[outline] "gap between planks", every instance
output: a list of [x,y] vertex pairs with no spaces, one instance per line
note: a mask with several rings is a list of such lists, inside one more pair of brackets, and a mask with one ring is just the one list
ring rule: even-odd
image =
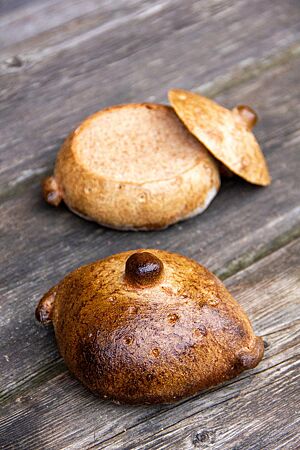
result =
[[[93,38],[99,37],[104,33],[110,32],[133,19],[141,20],[149,18],[163,12],[172,2],[172,0],[154,0],[150,6],[141,1],[139,5],[126,5],[123,12],[118,7],[118,17],[110,19],[97,26],[91,27],[90,20],[96,17],[100,20],[105,13],[113,16],[116,11],[114,8],[103,11],[103,5],[99,5],[89,8],[82,15],[82,5],[75,11],[73,17],[69,17],[69,20],[60,22],[56,17],[57,22],[54,26],[42,30],[37,34],[29,36],[22,42],[14,42],[10,44],[1,51],[6,60],[13,50],[16,49],[24,42],[29,44],[28,56],[31,62],[38,60],[64,50],[71,49]],[[55,43],[41,42],[45,45],[40,46],[39,39],[43,40],[44,35],[55,33],[59,37],[61,28],[71,28],[74,23],[75,25],[74,35],[70,37],[66,37],[60,42]],[[37,39],[38,48],[33,53],[31,42]],[[83,27],[83,32],[78,35],[78,27]],[[58,6],[63,9],[57,13],[62,13],[66,5]],[[125,12],[127,6],[130,12]],[[53,4],[49,6],[53,9]]]
[[[15,22],[26,22],[31,15],[35,18],[41,10],[43,21],[44,31],[39,25],[37,33],[31,34],[33,30],[25,30],[30,33],[20,41],[12,42],[3,48],[2,52],[5,68],[5,59],[10,58],[13,52],[18,52],[24,44],[30,61],[34,61],[40,58],[67,49],[71,49],[91,39],[96,38],[133,20],[140,21],[172,12],[181,4],[177,1],[161,0],[130,2],[121,2],[117,7],[112,4],[108,6],[92,1],[86,1],[84,7],[66,4],[62,5],[56,0],[58,11],[55,18],[52,11],[53,5],[45,3],[44,7],[39,5],[31,11],[32,6],[19,12],[22,16],[18,18],[18,12],[3,18],[0,22],[0,29],[13,26]],[[205,2],[201,7],[201,17],[204,21],[211,16],[220,20],[224,19],[224,15],[229,14],[236,10],[245,8],[248,2],[244,0],[228,0],[215,5]],[[282,13],[278,2],[272,3],[276,14]],[[194,7],[193,1],[188,1],[185,7]],[[192,25],[188,23],[178,29],[181,31]],[[52,13],[46,22],[48,7]],[[199,12],[196,10],[194,15]]]
[[[247,379],[251,380],[255,377],[269,377],[269,373],[273,375],[273,379],[268,384],[268,388],[279,381],[280,376],[276,378],[276,373],[285,367],[289,373],[295,366],[299,365],[298,355],[300,350],[299,339],[287,350],[285,348],[272,355],[268,358],[264,358],[258,367],[250,372],[246,372],[237,378],[207,391],[203,395],[204,397],[212,395],[220,390],[229,391],[229,395],[222,397],[202,408],[199,400],[199,408],[196,407],[193,413],[181,414],[182,418],[176,421],[172,420],[172,425],[164,426],[157,432],[153,432],[150,424],[150,430],[145,437],[140,427],[153,419],[157,420],[161,423],[164,417],[173,417],[172,410],[177,407],[181,409],[185,409],[185,404],[192,402],[198,403],[197,396],[185,400],[172,407],[157,413],[155,417],[145,418],[138,423],[118,433],[113,437],[103,440],[97,442],[97,448],[92,443],[84,448],[94,449],[107,448],[122,448],[118,446],[114,447],[115,444],[120,444],[119,438],[125,437],[125,433],[129,433],[133,430],[133,434],[141,437],[143,444],[147,444],[151,443],[154,437],[159,435],[166,430],[181,428],[178,424],[186,422],[202,413],[218,407],[223,404],[234,401],[236,397],[245,397],[260,390],[261,386],[257,386],[252,389],[247,388],[252,385],[250,380],[247,385]],[[294,330],[296,335],[299,337],[299,320],[290,326],[290,331]],[[125,443],[130,442],[133,448],[142,448],[133,444],[130,434],[122,441]],[[281,330],[275,330],[266,336],[269,336],[281,333],[284,328]],[[246,393],[241,394],[242,388],[238,387],[242,385],[246,387]],[[154,428],[159,428],[156,423]],[[121,447],[125,450],[129,447]],[[285,358],[280,357],[285,354]],[[142,445],[140,441],[137,445]],[[138,432],[134,431],[137,427]],[[111,442],[112,447],[108,446]],[[269,363],[273,360],[273,364]]]
[[[270,380],[271,375],[263,376],[265,369],[277,365],[283,361],[288,361],[296,352],[296,341],[299,335],[298,323],[294,321],[294,312],[292,308],[297,296],[297,284],[298,276],[296,268],[299,261],[299,250],[300,240],[287,246],[234,277],[229,283],[229,288],[237,298],[243,299],[242,304],[247,306],[250,317],[255,317],[255,324],[262,334],[267,336],[267,344],[266,357],[254,371],[244,373],[239,379],[233,380],[231,385],[220,387],[184,402],[182,406],[178,404],[171,409],[177,408],[178,414],[184,414],[187,407],[189,412],[193,410],[203,409],[204,403],[208,405],[216,403],[227,397],[229,402],[237,388],[243,395],[247,394],[247,390],[252,380]],[[25,443],[23,448],[30,448],[26,444],[37,444],[41,438],[43,443],[53,444],[51,431],[49,434],[49,422],[54,427],[58,425],[59,417],[52,417],[51,408],[48,412],[48,401],[57,407],[56,411],[71,417],[80,419],[82,408],[86,408],[91,414],[88,424],[84,424],[72,433],[65,433],[64,429],[58,429],[55,435],[55,442],[59,449],[67,441],[71,448],[86,448],[94,443],[90,441],[92,430],[97,430],[97,439],[103,439],[109,434],[121,432],[124,426],[123,415],[128,425],[128,430],[140,427],[133,422],[138,420],[141,425],[145,422],[149,423],[147,434],[151,428],[157,429],[157,421],[164,425],[173,418],[173,413],[164,408],[164,415],[139,410],[129,411],[123,408],[118,409],[93,397],[83,390],[80,384],[68,376],[61,374],[40,389],[32,389],[28,396],[19,399],[15,404],[9,403],[6,408],[7,412],[6,420],[3,418],[1,427],[4,431],[7,425],[11,437],[16,436]],[[26,434],[26,424],[37,419],[36,414],[42,414],[43,420],[37,434],[33,433]],[[113,428],[101,421],[97,424],[98,415],[103,409],[104,414],[112,413]],[[289,333],[277,329],[283,322],[289,323]],[[285,309],[286,320],[282,320],[283,304]],[[265,314],[271,314],[270,319],[266,321]],[[19,432],[15,435],[15,428],[21,426]],[[278,371],[268,372],[274,377]],[[286,293],[290,296],[286,302]],[[149,417],[144,421],[145,413]],[[68,406],[68,399],[73,404]],[[24,422],[24,430],[20,424]],[[35,413],[35,407],[40,408]],[[134,438],[137,433],[133,430]],[[286,331],[286,326],[281,328]],[[73,440],[76,433],[76,441]],[[113,434],[110,442],[113,442]]]
[[[238,272],[249,265],[250,265],[281,247],[289,242],[292,242],[299,234],[299,227],[294,226],[291,230],[285,230],[285,232],[278,237],[278,236],[272,241],[269,248],[269,243],[262,248],[256,249],[254,253],[249,255],[250,254],[243,255],[243,258],[240,257],[232,262],[229,261],[230,270],[222,274],[222,271],[217,271],[220,276],[224,279]],[[295,208],[292,213],[294,210],[296,219],[299,218],[299,209]],[[285,222],[286,220],[290,226],[290,221],[291,215],[285,218]],[[273,221],[271,224],[272,228],[276,227]],[[256,256],[256,251],[259,253]],[[226,265],[227,268],[227,262]]]
[[[272,54],[258,61],[243,62],[241,66],[237,65],[233,70],[222,76],[216,76],[212,82],[194,88],[195,92],[201,92],[202,94],[212,98],[216,96],[224,93],[228,90],[245,82],[256,78],[271,68],[276,68],[300,56],[300,41],[276,54]],[[41,178],[49,175],[52,169],[47,167],[41,167],[36,169],[28,170],[23,171],[17,178],[10,181],[7,187],[0,191],[0,204],[17,196],[23,193],[24,189],[36,183],[40,182]]]
[[[189,417],[193,417],[202,412],[202,414],[214,408],[218,408],[221,404],[234,401],[236,397],[236,390],[241,398],[247,396],[254,390],[249,389],[253,380],[259,378],[259,380],[269,378],[268,387],[272,386],[272,381],[270,377],[276,377],[276,373],[280,372],[280,368],[284,366],[290,370],[294,366],[288,362],[295,360],[295,351],[291,352],[295,346],[288,348],[288,355],[286,349],[272,354],[270,358],[265,358],[258,368],[251,372],[245,373],[241,376],[222,385],[207,391],[200,396],[196,396],[171,406],[167,406],[159,411],[155,411],[142,418],[133,425],[126,426],[126,433],[131,432],[135,433],[135,428],[139,429],[145,423],[158,420],[161,423],[164,419],[170,422],[170,417],[173,417],[172,411],[179,408],[179,414],[182,409],[184,415],[183,420],[178,420],[178,424],[182,422],[187,418],[185,410],[190,402],[190,410],[196,411],[192,414],[189,414]],[[97,442],[97,449],[102,448],[102,444],[111,442],[112,444],[118,437],[122,439],[125,432],[123,430],[107,439],[102,440]],[[93,448],[93,442],[84,442],[78,440],[76,446],[74,447],[74,442],[70,440],[70,448],[76,448],[80,445],[80,448]],[[22,409],[14,411],[10,417],[9,423],[11,422],[10,428],[13,429],[14,420],[18,420],[18,417],[22,416]],[[30,405],[24,406],[25,417],[30,413],[31,409]],[[61,449],[63,446],[59,436],[56,436],[55,440]],[[163,429],[173,428],[174,422],[172,418],[172,425],[166,427],[163,422]],[[80,391],[83,387],[76,383],[76,390]],[[106,411],[106,405],[100,401],[99,405],[103,407]],[[119,446],[111,448],[124,448],[119,441]],[[150,432],[150,439],[156,434],[151,431]],[[126,439],[121,443],[131,442],[131,439]],[[102,439],[102,433],[98,433],[98,438]],[[286,358],[282,359],[281,354],[286,354]],[[91,429],[86,436],[87,437],[91,435]],[[277,331],[269,334],[280,334]],[[3,423],[5,431],[5,418]],[[34,437],[32,437],[33,441],[37,443]],[[152,422],[150,429],[154,427]],[[44,405],[45,400],[41,401]],[[48,418],[45,425],[47,429],[47,422]],[[23,448],[32,448],[26,446]],[[41,429],[38,434],[42,433]],[[67,379],[64,383],[68,383]],[[158,426],[154,426],[155,430]],[[147,434],[149,439],[149,431]],[[204,408],[203,404],[207,405]],[[141,437],[144,435],[141,432]],[[46,440],[45,442],[51,443]]]
[[[18,396],[23,395],[32,389],[33,386],[38,387],[44,383],[61,376],[68,372],[62,358],[57,358],[40,371],[34,373],[34,375],[27,377],[22,380],[19,380],[19,383],[10,390],[0,392],[0,398],[3,405],[15,400]],[[300,236],[300,226],[298,225],[293,231],[292,233],[286,233],[275,240],[269,249],[265,247],[262,251],[250,258],[245,254],[245,260],[240,259],[229,264],[229,270],[225,271],[219,276],[223,282],[228,281],[233,277],[251,267],[259,262],[263,262],[263,260],[272,254],[282,250],[289,245],[297,241]],[[273,334],[279,331],[286,329],[286,326],[277,330],[275,330],[268,334]],[[216,275],[219,271],[215,271]],[[267,332],[264,336],[268,336]],[[247,376],[247,371],[244,376]],[[294,324],[290,324],[289,327],[293,325]]]
[[[240,396],[240,392],[236,391],[233,396],[222,399],[220,401],[199,409],[191,414],[186,414],[180,419],[172,423],[172,425],[167,426],[152,434],[150,439],[147,441],[150,442],[156,436],[160,435],[162,431],[167,432],[173,428],[177,428],[182,423],[192,418],[205,411],[212,409],[235,399]],[[112,443],[127,432],[132,430],[142,425],[155,417],[155,419],[165,414],[179,406],[181,406],[189,402],[191,398],[177,404],[165,411],[158,412],[154,417],[148,417],[125,430],[120,432],[111,438],[98,442],[95,448],[93,444],[87,448],[91,449],[98,448],[98,450],[106,448],[108,443]],[[283,367],[290,362],[295,362],[296,367],[299,364],[296,356],[292,356],[273,365],[251,373],[250,375],[241,377],[232,381],[224,384],[220,387],[225,388],[232,387],[238,384],[246,378],[253,378],[254,375],[260,375],[272,371],[277,368]],[[259,391],[261,387],[257,387],[247,391],[247,395]],[[206,394],[209,394],[213,392],[218,388],[207,390]],[[275,380],[268,384],[268,387],[277,382],[277,380]],[[293,364],[289,367],[293,369]]]
[[[222,4],[211,7],[201,7],[193,0],[188,2],[185,9],[178,1],[168,7],[163,12],[143,21],[133,17],[127,26],[118,27],[113,34],[106,37],[100,47],[94,37],[87,43],[79,45],[71,53],[67,51],[60,54],[60,58],[46,58],[39,64],[30,65],[30,61],[21,68],[17,68],[3,78],[3,94],[8,93],[7,100],[3,102],[3,113],[7,120],[8,130],[2,141],[11,144],[6,153],[10,162],[5,185],[15,173],[22,170],[21,164],[27,165],[26,169],[36,168],[40,169],[47,164],[42,152],[40,162],[34,160],[37,149],[42,148],[48,152],[50,140],[55,136],[63,137],[74,123],[99,106],[95,101],[95,92],[90,96],[99,82],[112,83],[116,89],[109,89],[106,95],[100,95],[104,104],[109,103],[116,97],[117,102],[128,101],[128,93],[132,100],[131,82],[135,84],[135,96],[144,96],[146,91],[159,93],[161,99],[170,81],[162,91],[150,81],[159,74],[162,78],[160,85],[167,78],[175,83],[182,81],[186,87],[196,86],[201,78],[204,83],[211,80],[216,72],[223,73],[238,65],[265,58],[271,53],[279,52],[299,39],[298,25],[294,15],[298,10],[293,3],[283,8],[280,3],[269,0],[263,5],[257,0],[251,6],[244,0],[238,2],[226,1],[226,7]],[[57,92],[68,90],[73,115],[77,116],[74,121],[66,118],[70,113],[70,109],[57,99]],[[212,46],[212,36],[219,36],[213,48],[219,55],[217,59],[211,57],[210,46],[198,46],[198,40],[203,32]],[[12,126],[24,117],[23,109],[32,111],[27,117],[28,130],[24,129],[23,137],[19,135],[19,129]],[[223,34],[213,32],[215,21],[222,20],[228,32],[228,38],[224,43]],[[199,61],[189,65],[188,59],[194,56],[185,50],[185,46],[202,49],[197,52]],[[66,30],[58,29],[49,34],[42,45],[50,43],[53,35],[59,35],[62,41]],[[113,72],[122,73],[124,57],[125,82],[121,81]],[[136,38],[144,27],[146,32],[143,40]],[[22,146],[30,148],[29,154],[18,151]],[[270,25],[271,10],[276,17],[275,24]],[[56,109],[62,112],[57,119],[53,119]],[[213,22],[207,21],[207,13],[212,13]],[[16,109],[9,110],[9,102],[15,103]],[[253,21],[248,17],[259,14],[258,20]],[[253,24],[253,34],[245,32]],[[86,69],[80,71],[74,60]],[[135,67],[135,71],[125,69],[127,65]],[[245,47],[238,44],[237,33]],[[35,42],[31,42],[30,47],[33,52]],[[34,114],[39,115],[39,120],[34,120]],[[150,67],[144,74],[145,65]],[[82,104],[82,95],[84,91],[84,104]],[[260,40],[252,38],[257,34]],[[170,47],[165,55],[166,45]],[[187,66],[186,70],[182,71],[182,66]],[[54,124],[54,134],[50,129]],[[30,138],[36,142],[30,144]],[[272,8],[267,7],[270,1]],[[82,58],[82,54],[90,56]],[[272,29],[266,28],[266,23]],[[155,56],[148,58],[154,52]],[[134,76],[139,71],[140,76]],[[76,102],[81,108],[76,108]],[[36,130],[40,135],[35,136]],[[48,105],[45,109],[44,102]],[[52,84],[53,75],[55,80]],[[122,43],[121,49],[119,39]]]

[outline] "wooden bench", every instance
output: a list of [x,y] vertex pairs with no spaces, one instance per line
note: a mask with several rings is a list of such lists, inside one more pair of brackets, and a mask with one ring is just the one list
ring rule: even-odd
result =
[[[298,0],[211,0],[119,0],[113,1],[3,0],[0,7],[1,62],[0,66],[1,188],[1,243],[2,255],[0,322],[0,388],[1,392],[0,449],[206,449],[295,449],[300,447],[299,405],[300,401],[299,361],[300,271],[300,83],[300,4]],[[34,317],[35,306],[42,294],[68,272],[83,264],[117,252],[141,247],[156,247],[182,253],[197,260],[219,275],[250,316],[256,333],[265,337],[265,357],[258,367],[221,386],[170,406],[119,406],[97,398],[71,377],[57,351],[52,330],[39,327]],[[70,213],[63,205],[55,210],[42,201],[40,189],[40,180],[51,172],[58,148],[70,130],[90,113],[112,104],[139,101],[167,102],[167,90],[172,87],[191,89],[216,99],[229,108],[241,103],[252,105],[261,119],[255,131],[270,166],[273,182],[269,188],[254,187],[236,178],[224,181],[219,194],[204,214],[160,232],[117,232],[89,223]]]

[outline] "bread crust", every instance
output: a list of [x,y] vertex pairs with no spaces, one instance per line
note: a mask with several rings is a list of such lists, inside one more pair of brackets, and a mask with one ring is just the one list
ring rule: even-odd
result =
[[249,182],[257,185],[266,186],[272,182],[264,156],[254,135],[251,131],[257,120],[256,113],[249,107],[244,105],[240,105],[236,107],[231,111],[223,107],[212,100],[198,94],[180,89],[173,89],[169,91],[169,99],[178,116],[183,122],[194,136],[210,151],[213,156],[232,172]]
[[[83,163],[77,148],[79,142],[78,137],[90,124],[101,116],[125,107],[130,115],[131,109],[147,108],[168,115],[173,115],[177,118],[171,107],[154,104],[132,104],[112,107],[94,114],[85,120],[75,131],[70,134],[59,151],[55,167],[54,176],[55,184],[48,179],[44,184],[44,196],[46,200],[57,196],[49,194],[49,187],[46,193],[46,186],[56,184],[60,196],[71,210],[79,215],[109,227],[120,229],[142,229],[147,230],[164,228],[180,220],[184,220],[196,211],[202,212],[208,205],[219,189],[220,183],[219,171],[217,164],[204,147],[199,142],[199,157],[193,166],[182,172],[178,171],[168,178],[142,182],[126,181],[126,173],[123,180],[113,178],[101,175],[90,169]],[[187,139],[192,139],[190,133],[186,129],[181,133],[186,133]],[[181,124],[178,118],[178,125],[180,128]]]
[[[140,249],[121,253],[82,267],[69,274],[43,297],[37,308],[36,317],[44,323],[53,322],[59,350],[71,372],[88,388],[102,397],[125,403],[166,403],[173,402],[230,379],[247,369],[255,367],[262,358],[264,349],[262,339],[255,336],[247,316],[219,279],[198,263],[181,255],[153,249],[147,250]],[[148,262],[152,255],[156,264],[158,258],[161,263],[158,274],[157,268],[151,285],[147,271],[147,284],[136,283],[136,277],[125,275],[125,266],[137,272],[135,265],[125,263],[140,253],[146,254],[147,258],[136,258],[136,264]]]

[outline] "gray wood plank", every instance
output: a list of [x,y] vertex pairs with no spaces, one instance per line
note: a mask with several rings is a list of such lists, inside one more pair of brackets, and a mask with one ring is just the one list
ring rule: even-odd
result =
[[58,42],[62,43],[67,38],[71,36],[76,37],[83,31],[87,32],[92,27],[98,27],[105,24],[107,27],[110,22],[114,22],[116,18],[128,19],[132,14],[136,14],[143,9],[148,8],[152,5],[165,3],[160,0],[152,2],[145,0],[141,1],[131,0],[127,1],[123,0],[118,0],[111,2],[104,0],[86,0],[83,2],[79,0],[66,0],[62,2],[58,0],[24,1],[20,4],[15,0],[10,5],[0,4],[0,10],[1,14],[0,19],[0,47],[5,57],[10,51],[18,52],[26,48],[33,52],[36,44],[40,49],[45,48]]
[[164,448],[197,448],[199,441],[214,438],[216,448],[233,448],[236,442],[238,448],[280,448],[295,438],[299,429],[296,407],[299,402],[299,394],[297,363],[300,347],[300,325],[299,302],[300,280],[299,275],[300,253],[300,239],[283,248],[229,279],[226,284],[250,316],[257,333],[264,336],[266,347],[265,357],[258,367],[219,387],[172,406],[139,407],[121,406],[100,400],[91,394],[65,371],[40,386],[33,386],[27,391],[18,395],[4,406],[0,426],[0,432],[5,448],[29,449],[34,448],[60,449],[93,448],[129,449]]
[[[118,407],[95,398],[68,375],[57,352],[52,332],[37,326],[33,318],[34,305],[44,291],[76,266],[111,253],[131,248],[156,246],[192,256],[219,273],[224,279],[295,239],[299,234],[300,211],[297,181],[300,167],[299,152],[299,29],[300,6],[297,0],[214,1],[210,2],[149,1],[83,2],[67,0],[54,8],[55,2],[45,0],[19,5],[13,0],[11,10],[7,9],[2,26],[21,25],[36,6],[41,10],[33,19],[37,25],[32,35],[24,26],[15,35],[10,28],[0,66],[1,104],[2,168],[0,198],[2,195],[1,223],[4,252],[4,269],[1,275],[0,348],[2,399],[6,401],[3,419],[0,423],[0,447],[7,448],[177,448],[240,448],[293,448],[299,427],[294,413],[299,397],[295,357],[298,353],[299,317],[295,304],[299,299],[299,243],[291,244],[227,280],[227,284],[248,311],[258,332],[264,334],[268,346],[265,359],[257,369],[224,386],[173,407],[144,408]],[[165,100],[167,88],[175,86],[218,94],[218,99],[229,106],[247,102],[257,109],[263,119],[257,131],[270,163],[274,182],[270,189],[260,190],[233,179],[224,183],[221,193],[203,216],[159,233],[119,233],[84,222],[62,207],[55,211],[40,201],[39,180],[51,167],[58,147],[69,130],[87,114],[105,105],[124,101]],[[247,411],[258,419],[246,422]],[[265,416],[269,427],[262,426]],[[228,421],[224,428],[224,410]],[[274,400],[270,409],[270,395]]]
[[[21,9],[24,6],[29,3],[33,3],[33,0],[2,0],[0,6],[0,10],[1,16],[2,18],[7,16],[8,14],[17,9]],[[1,17],[0,20],[1,22]]]
[[261,450],[262,448],[275,449],[283,448],[292,450],[298,448],[300,421],[298,413],[299,397],[300,365],[299,360],[296,356],[256,375],[255,379],[249,380],[241,386],[232,386],[232,397],[208,408],[202,408],[195,412],[186,403],[184,413],[178,416],[176,410],[154,418],[134,428],[128,433],[124,432],[111,442],[104,442],[100,446],[96,443],[87,448],[114,450],[120,449],[127,450],[141,449],[145,450],[211,448],[218,450],[228,449]]
[[256,107],[263,118],[257,132],[267,154],[274,180],[268,189],[259,189],[235,179],[223,184],[221,192],[206,213],[199,217],[161,232],[151,233],[129,233],[112,231],[84,221],[70,213],[66,208],[52,209],[41,200],[38,182],[30,185],[2,205],[2,234],[6,248],[3,258],[4,269],[1,274],[2,292],[3,299],[0,321],[4,338],[1,343],[2,354],[8,356],[9,364],[3,372],[0,382],[1,389],[8,391],[28,382],[34,377],[40,378],[40,372],[46,378],[56,367],[58,357],[54,343],[45,339],[46,332],[36,326],[33,315],[34,308],[40,296],[68,272],[80,265],[116,252],[139,247],[157,247],[180,252],[195,258],[213,270],[226,277],[299,235],[300,210],[297,183],[299,171],[299,124],[297,118],[299,111],[299,90],[293,90],[291,86],[297,86],[300,60],[296,58],[287,65],[274,68],[256,79],[248,81],[227,91],[219,99],[233,105],[242,101]]
[[[184,26],[175,27],[180,31],[198,22],[199,26],[203,26],[204,22],[212,21],[214,26],[228,16],[237,13],[242,21],[244,16],[252,15],[254,22],[270,17],[268,11],[272,5],[273,17],[273,29],[280,39],[288,41],[291,37],[291,31],[298,29],[297,21],[298,7],[297,0],[286,0],[284,9],[281,0],[275,0],[271,4],[270,0],[263,0],[252,7],[244,0],[213,0],[209,2],[189,0],[185,2],[184,7],[180,7],[180,2],[169,0],[116,0],[112,2],[105,0],[87,0],[83,3],[78,0],[67,0],[61,3],[57,0],[25,1],[17,9],[13,6],[19,2],[10,0],[10,9],[3,4],[3,11],[0,18],[0,28],[2,37],[3,54],[7,56],[7,51],[19,51],[23,52],[49,49],[54,45],[60,44],[60,49],[64,48],[64,42],[69,47],[69,38],[74,37],[77,45],[78,38],[85,39],[96,34],[102,34],[104,24],[106,29],[110,29],[114,22],[117,26],[133,17],[145,16],[150,18],[159,11],[165,21],[176,20],[177,25],[182,25],[182,19]],[[188,11],[192,8],[195,16],[192,22],[186,20]],[[257,26],[251,23],[251,30]],[[280,42],[273,42],[280,47]],[[13,32],[18,27],[18,33]]]
[[[189,0],[183,4],[178,0],[157,3],[147,9],[142,2],[141,9],[128,14],[128,19],[107,29],[106,23],[92,30],[90,23],[87,31],[69,38],[65,35],[50,30],[43,41],[40,36],[36,37],[37,44],[24,42],[17,53],[11,47],[7,57],[18,56],[22,62],[15,67],[2,66],[1,89],[2,159],[1,191],[6,190],[7,184],[11,187],[30,176],[46,171],[53,162],[57,148],[69,131],[88,114],[106,105],[129,101],[142,101],[146,100],[165,101],[168,88],[175,85],[190,88],[200,85],[204,86],[217,76],[224,77],[248,64],[277,54],[279,50],[287,52],[300,39],[300,5],[293,0],[283,3],[278,0],[255,0],[251,2],[244,0],[208,3]],[[59,35],[59,41],[51,46],[52,39]],[[78,31],[74,24],[74,34]]]

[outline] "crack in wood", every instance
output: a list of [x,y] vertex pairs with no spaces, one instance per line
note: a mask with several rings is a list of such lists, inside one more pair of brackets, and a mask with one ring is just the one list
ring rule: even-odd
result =
[[210,97],[215,97],[228,90],[242,83],[257,77],[266,71],[288,63],[294,58],[298,58],[300,54],[300,43],[298,42],[288,47],[281,52],[272,54],[260,60],[256,61],[243,62],[239,67],[239,65],[230,73],[215,78],[213,82],[195,88],[195,91]]
[[[215,97],[238,85],[257,77],[266,71],[291,61],[291,59],[298,58],[300,55],[300,43],[295,43],[278,54],[273,54],[260,61],[250,62],[239,67],[234,68],[234,70],[223,76],[219,77],[218,76],[210,83],[195,88],[194,90],[211,97]],[[25,188],[37,183],[44,177],[48,175],[52,169],[43,167],[42,168],[32,169],[32,173],[24,178],[19,177],[11,181],[6,188],[1,189],[0,194],[0,203],[21,195],[24,189]]]
[[[261,370],[250,371],[243,376],[241,376],[229,382],[225,383],[218,387],[207,391],[206,393],[210,393],[222,388],[231,386],[237,384],[243,380],[247,378],[251,378],[255,375],[265,373],[272,370],[277,367],[284,366],[288,362],[295,360],[295,364],[299,364],[297,357],[297,355],[294,355],[278,363],[268,367]],[[181,419],[172,423],[172,425],[168,426],[163,429],[164,432],[185,421],[188,419],[193,417],[204,411],[206,411],[229,401],[231,401],[240,396],[240,392],[236,390],[230,398],[226,398],[201,409],[201,408],[189,415],[186,415]],[[148,417],[131,427],[117,434],[111,438],[101,441],[97,441],[97,446],[101,445],[101,447],[96,448],[104,448],[103,445],[114,441],[118,437],[127,432],[149,421],[149,417]],[[162,411],[156,414],[155,418],[162,416],[177,407],[189,402],[192,399],[190,398],[178,403],[173,407],[169,407],[166,411]],[[251,390],[248,390],[247,395],[260,390],[262,387],[258,387]],[[161,434],[161,429],[157,433],[152,433],[151,440],[155,436]],[[279,381],[277,380],[273,380],[270,385]],[[191,398],[195,398],[199,396],[198,395]]]
[[62,358],[59,358],[54,360],[49,364],[43,367],[43,369],[34,373],[34,375],[26,377],[19,382],[15,387],[6,391],[2,391],[0,394],[0,400],[3,405],[8,403],[16,399],[19,395],[24,395],[34,387],[38,387],[46,382],[58,377],[67,372],[66,367]]
[[247,268],[287,245],[300,237],[300,224],[298,223],[284,233],[277,236],[272,240],[265,245],[249,253],[239,255],[239,256],[226,264],[224,268],[222,268],[215,270],[215,274],[222,280],[225,280]]
[[[50,363],[47,367],[37,372],[32,376],[27,377],[22,380],[14,387],[0,393],[0,399],[3,405],[12,401],[20,395],[26,395],[34,386],[38,387],[47,382],[59,377],[68,372],[62,358],[58,358]],[[250,267],[250,265],[257,263],[261,261],[276,250],[263,254],[262,258],[257,259],[250,264],[235,272],[229,272],[221,279],[224,281],[228,281],[233,277],[239,273]],[[229,381],[221,386],[227,386],[256,373],[259,373],[265,369],[261,370],[254,369],[253,371],[245,372],[236,379]],[[264,334],[264,336],[271,336],[277,333],[280,333],[287,329],[291,329],[294,325],[300,323],[297,319],[296,321],[289,323],[289,325]],[[287,241],[283,239],[278,240],[285,243],[281,247],[277,247],[276,251],[281,250],[293,241],[297,239],[298,235],[295,235],[294,239]],[[191,399],[186,399],[177,403],[176,405],[183,404]],[[208,390],[207,392],[211,392],[220,388],[219,386]],[[279,352],[271,356],[271,358],[281,353]]]
[[[0,428],[7,439],[5,448],[57,447],[86,448],[152,448],[151,430],[154,434],[153,448],[172,448],[172,444],[187,448],[211,445],[208,430],[217,446],[256,448],[262,442],[263,448],[290,448],[296,441],[297,421],[293,416],[296,403],[294,362],[298,351],[299,322],[294,304],[297,300],[299,251],[296,239],[300,236],[299,211],[297,200],[297,143],[299,139],[297,118],[298,105],[297,88],[300,48],[296,1],[292,0],[283,7],[277,0],[263,6],[259,0],[206,4],[195,10],[169,0],[149,2],[145,17],[137,15],[146,2],[121,2],[117,9],[106,2],[103,10],[91,0],[97,12],[72,19],[77,12],[58,2],[63,12],[44,28],[43,21],[31,37],[16,36],[16,42],[7,46],[3,54],[3,108],[4,128],[3,153],[10,165],[3,169],[3,189],[0,193],[0,201],[13,200],[3,206],[3,227],[8,250],[2,278],[6,289],[1,318],[4,325],[2,390],[5,408]],[[198,396],[164,408],[150,410],[117,408],[91,396],[70,376],[52,341],[46,339],[47,332],[36,329],[32,316],[35,301],[45,286],[73,267],[74,261],[82,263],[136,244],[142,246],[152,241],[152,237],[121,235],[114,244],[114,234],[99,228],[77,226],[72,217],[62,213],[54,227],[62,242],[51,231],[51,213],[39,200],[38,184],[49,172],[48,166],[61,141],[51,142],[51,136],[64,136],[71,125],[97,107],[92,87],[100,82],[113,86],[101,100],[102,104],[143,96],[154,101],[163,98],[170,83],[183,85],[224,102],[253,101],[264,117],[264,124],[258,126],[257,135],[268,155],[274,182],[268,190],[258,192],[234,179],[234,189],[224,182],[216,207],[201,221],[189,222],[154,238],[153,243],[201,260],[221,277],[248,312],[258,333],[263,335],[267,342],[264,360],[256,369]],[[61,104],[61,90],[70,94],[73,103]],[[243,423],[244,408],[258,417]],[[235,410],[227,431],[225,422],[230,415],[231,400]],[[239,193],[229,205],[227,191]],[[25,115],[27,125],[21,134],[19,124]],[[263,427],[266,422],[270,424],[270,438]],[[87,81],[79,68],[86,64]],[[51,117],[57,109],[61,110],[57,118]],[[126,69],[133,66],[138,76]],[[212,241],[210,228],[216,227]],[[104,42],[98,47],[98,34]],[[102,423],[103,417],[109,417],[109,423]],[[50,99],[47,110],[42,105]],[[113,73],[120,73],[126,82],[121,79]],[[136,90],[131,92],[130,79]],[[188,414],[193,420],[184,422]],[[61,62],[55,60],[59,51]],[[35,240],[34,232],[42,234]]]
[[[171,0],[162,0],[151,5],[135,7],[132,12],[120,14],[115,18],[105,21],[100,25],[93,28],[88,27],[86,31],[81,34],[74,35],[74,36],[59,43],[50,45],[45,45],[40,49],[33,52],[29,51],[30,60],[34,62],[43,58],[54,55],[56,53],[65,50],[69,50],[93,38],[98,38],[103,34],[111,31],[129,22],[133,19],[138,20],[148,19],[160,13],[172,3]],[[100,20],[103,13],[99,7],[91,13],[85,14],[81,19],[82,23],[84,19],[88,23],[90,18],[95,16],[98,12],[99,20]],[[76,25],[78,21],[78,17],[74,17],[71,21],[65,22],[61,25],[63,26],[68,25],[69,26],[74,23]],[[4,49],[4,53],[7,55],[10,51],[10,47]],[[45,32],[54,33],[55,28],[51,28]],[[33,38],[30,37],[23,42],[29,41]],[[35,37],[39,37],[38,33]],[[3,64],[0,60],[0,65]],[[14,49],[14,44],[12,46]]]

